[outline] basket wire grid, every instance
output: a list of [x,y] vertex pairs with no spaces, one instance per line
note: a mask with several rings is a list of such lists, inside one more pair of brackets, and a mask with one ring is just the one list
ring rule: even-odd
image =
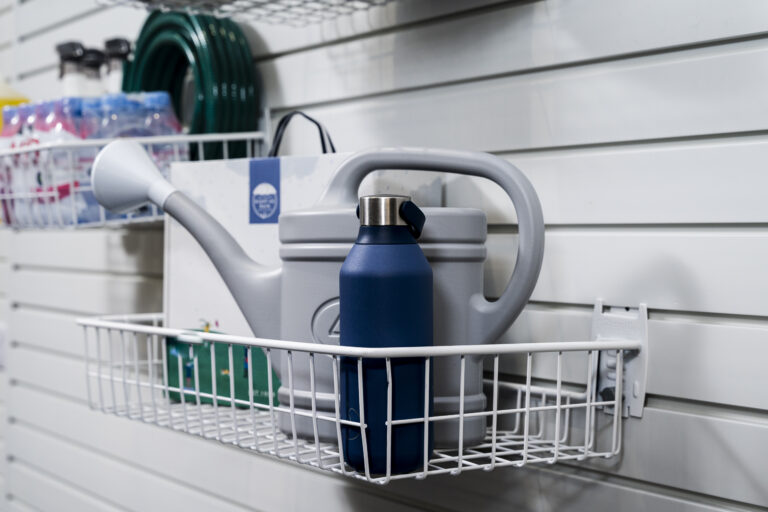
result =
[[[98,204],[94,198],[90,180],[90,168],[99,150],[114,139],[92,139],[75,141],[38,144],[0,151],[0,213],[2,225],[18,229],[74,228],[145,223],[162,220],[164,214],[154,205],[148,205],[138,210],[120,215],[111,214]],[[230,143],[245,144],[247,158],[263,154],[263,132],[241,132],[236,133],[159,136],[130,138],[143,145],[165,173],[171,162],[189,160],[190,149],[194,149],[200,161],[213,152],[229,159]]]
[[163,11],[184,11],[196,14],[205,14],[223,17],[232,17],[257,22],[262,22],[300,27],[362,12],[393,2],[395,0],[100,0],[100,4],[123,5]]
[[[406,478],[422,479],[430,475],[447,474],[456,475],[468,471],[603,458],[615,457],[621,448],[623,351],[640,350],[639,341],[600,341],[366,349],[244,337],[162,328],[162,313],[78,319],[84,331],[86,376],[89,402],[94,409],[237,446],[242,449],[379,484]],[[364,396],[363,360],[385,360],[387,378],[386,471],[381,474],[372,473],[366,448],[366,412],[362,397],[359,404],[359,422],[343,418],[340,409],[339,365],[345,357],[357,360],[359,398]],[[236,397],[234,350],[246,350],[249,362],[257,351],[264,351],[270,376],[277,353],[287,356],[289,372],[282,378],[290,393],[289,403],[276,403],[272,379],[267,377],[269,400],[261,404],[254,396],[254,364],[247,364],[248,399]],[[424,416],[392,419],[393,364],[405,357],[425,362]],[[460,406],[456,414],[435,414],[430,407],[430,369],[435,359],[445,357],[459,358]],[[424,450],[419,469],[399,475],[391,467],[393,428],[410,423],[423,427]],[[479,357],[485,359],[485,392],[491,400],[485,410],[465,413],[464,398],[466,360]],[[190,362],[168,351],[169,338],[210,350],[210,393],[202,390],[200,358],[195,354],[189,378],[194,383],[185,385],[181,375]],[[332,360],[335,409],[331,415],[318,412],[316,390],[316,367],[320,358]],[[307,354],[311,381],[311,410],[302,410],[295,406],[292,385],[294,374],[293,357],[298,354]],[[456,446],[428,451],[429,425],[445,421],[456,421],[459,431]],[[615,356],[616,388],[606,396],[598,396],[596,385],[597,363],[600,352]],[[364,470],[355,470],[345,462],[342,428],[359,430],[364,454]],[[465,446],[462,430],[466,421],[479,416],[487,420],[487,432],[481,444]],[[221,373],[229,376],[228,392],[217,392],[216,346],[226,347],[227,360]],[[515,380],[506,380],[499,363],[502,357],[513,357],[523,364],[524,374]],[[586,358],[586,374],[581,384],[564,381],[564,370],[570,372],[574,357]],[[554,356],[554,379],[534,379],[534,362],[541,357],[551,362]],[[318,430],[323,421],[334,425],[336,441],[323,443]],[[312,434],[305,439],[296,434],[296,422],[303,418],[312,422]],[[280,429],[279,415],[290,419],[291,429]]]

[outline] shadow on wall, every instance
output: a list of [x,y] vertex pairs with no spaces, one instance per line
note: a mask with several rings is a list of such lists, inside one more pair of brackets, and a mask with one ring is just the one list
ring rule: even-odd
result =
[[441,510],[481,512],[491,512],[503,509],[519,512],[551,512],[567,510],[597,510],[602,508],[594,506],[593,488],[599,484],[600,476],[593,480],[567,477],[576,472],[570,468],[558,466],[557,471],[539,467],[517,468],[500,468],[490,472],[478,470],[456,476],[444,475],[429,478],[423,481],[411,480],[395,482],[384,488],[392,498],[415,504],[417,510]]

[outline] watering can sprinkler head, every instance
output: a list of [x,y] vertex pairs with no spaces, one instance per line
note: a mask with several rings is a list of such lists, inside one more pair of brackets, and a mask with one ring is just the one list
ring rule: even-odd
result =
[[113,213],[125,213],[149,202],[155,203],[162,208],[166,200],[176,189],[162,176],[153,160],[138,142],[126,140],[118,140],[110,143],[100,151],[93,164],[92,179],[94,195],[98,202]]
[[188,230],[206,252],[231,292],[256,336],[272,338],[280,336],[275,318],[279,318],[279,299],[280,269],[262,266],[251,259],[233,237],[209,214],[165,179],[142,145],[134,141],[118,140],[110,143],[102,149],[94,162],[92,176],[93,193],[98,202],[110,211],[117,213],[127,212],[150,202],[161,208]]

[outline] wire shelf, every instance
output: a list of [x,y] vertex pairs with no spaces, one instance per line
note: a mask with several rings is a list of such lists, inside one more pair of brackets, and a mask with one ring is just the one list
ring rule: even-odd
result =
[[195,14],[205,14],[223,17],[232,17],[257,22],[262,22],[300,27],[362,12],[393,2],[395,0],[100,0],[103,4],[124,5],[162,11],[183,11]]
[[[89,402],[94,409],[232,445],[248,451],[379,484],[395,480],[443,474],[456,475],[468,471],[613,457],[621,451],[621,440],[624,355],[641,351],[642,342],[633,340],[389,348],[370,349],[264,339],[166,328],[162,327],[162,313],[78,319],[84,331],[85,364]],[[392,391],[398,389],[396,366],[407,361],[423,366],[423,387],[412,390],[424,400],[419,414],[398,415]],[[431,402],[431,378],[446,378],[431,373],[447,368],[437,360],[455,358],[459,398],[458,410],[444,411]],[[484,388],[488,401],[483,409],[469,412],[464,394],[465,370],[469,360],[483,359],[485,371]],[[597,389],[598,360],[603,354],[614,361],[615,386],[609,394]],[[369,361],[379,364],[387,398],[380,402],[363,400],[375,383],[365,377]],[[403,453],[405,429],[417,436],[419,449],[410,453],[411,466],[401,472],[394,463]],[[432,447],[434,429],[441,424],[458,431],[454,445]],[[464,428],[482,417],[486,435],[469,442]],[[344,390],[356,393],[359,414],[344,413]],[[293,386],[303,371],[311,378],[308,397]],[[351,388],[345,387],[343,366],[359,370]],[[324,378],[331,382],[330,409],[322,409]],[[282,384],[273,380],[278,361],[287,359],[288,372],[281,375]],[[360,460],[352,461],[352,448],[363,448]],[[515,376],[505,373],[511,364],[521,372]],[[299,423],[311,426],[303,436]],[[387,437],[372,435],[376,428]]]
[[[112,214],[100,206],[93,195],[90,179],[90,169],[99,150],[115,139],[90,139],[65,142],[37,144],[6,150],[0,150],[0,216],[3,226],[19,229],[84,228],[158,222],[163,219],[163,212],[151,204],[125,214]],[[227,158],[236,151],[250,158],[263,154],[263,132],[241,132],[237,133],[181,135],[131,138],[144,146],[164,173],[172,162],[192,159]]]

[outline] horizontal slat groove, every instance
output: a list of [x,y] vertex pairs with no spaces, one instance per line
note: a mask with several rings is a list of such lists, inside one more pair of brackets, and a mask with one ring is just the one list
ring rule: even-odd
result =
[[[704,232],[714,235],[722,234],[735,235],[749,235],[768,236],[768,222],[758,221],[751,223],[714,223],[710,222],[694,223],[674,223],[666,224],[660,223],[614,224],[607,223],[603,224],[545,224],[546,231],[559,231],[590,232],[597,231],[609,233],[647,234],[656,232],[667,235],[680,235]],[[517,232],[517,225],[491,224],[488,231],[497,230],[511,232]]]
[[30,265],[16,262],[13,266],[15,271],[31,271],[44,273],[48,272],[55,273],[65,273],[75,275],[110,277],[136,277],[154,279],[162,279],[163,275],[162,271],[158,272],[152,271],[140,272],[142,271],[131,271],[127,270],[123,271],[115,270],[110,271],[80,268],[62,267],[51,265]]
[[[54,398],[57,400],[68,402],[72,404],[76,404],[91,409],[86,399],[81,399],[68,394],[63,393],[55,389],[51,389],[33,382],[28,382],[12,378],[10,380],[10,386],[15,389],[20,389],[25,391],[29,391]],[[12,410],[8,417],[9,422],[13,422],[18,420],[18,415]]]
[[11,308],[15,309],[22,309],[37,312],[71,315],[72,317],[89,316],[95,316],[94,312],[88,311],[64,308],[36,304],[32,304],[23,302],[13,301],[11,304]]
[[[546,232],[559,231],[568,231],[576,233],[583,232],[600,232],[608,234],[615,233],[630,234],[634,233],[641,234],[657,233],[662,234],[677,235],[704,232],[711,234],[750,234],[762,236],[768,236],[768,222],[757,221],[753,223],[714,223],[710,222],[694,223],[671,223],[667,224],[657,223],[616,224],[610,223],[598,224],[555,224],[545,223]],[[487,226],[487,233],[492,234],[519,234],[518,224],[500,224],[494,223]]]
[[49,347],[43,347],[30,343],[16,341],[12,340],[11,343],[11,348],[15,348],[19,347],[23,349],[48,355],[59,357],[79,363],[83,362],[84,354],[79,355],[69,352],[53,349]]
[[637,139],[617,140],[610,140],[591,143],[558,145],[538,146],[500,150],[489,150],[486,152],[500,156],[526,155],[531,153],[552,152],[564,152],[574,150],[604,149],[654,145],[671,145],[683,143],[715,141],[733,139],[761,138],[768,135],[768,129],[760,129],[756,130],[750,130],[708,133],[678,136],[654,137],[649,137]]
[[49,32],[58,28],[65,27],[74,21],[78,21],[108,9],[111,7],[105,6],[96,6],[91,9],[81,12],[74,16],[65,17],[58,20],[56,22],[37,27],[33,30],[18,34],[18,38],[19,42],[24,42],[37,37],[44,37]]
[[[757,316],[715,313],[705,313],[690,311],[675,311],[649,308],[648,313],[649,319],[663,321],[673,321],[720,325],[729,325],[762,328],[768,329],[768,316]],[[593,309],[595,304],[586,304],[539,301],[529,301],[526,310],[533,311],[542,311],[566,313],[575,311],[590,313]],[[496,300],[499,297],[491,297]],[[613,304],[605,304],[610,307]]]
[[45,74],[58,69],[58,64],[50,64],[46,65],[19,73],[16,77],[16,80],[22,81],[27,80],[36,76]]
[[682,412],[694,415],[725,419],[745,423],[751,423],[763,426],[768,426],[768,410],[763,410],[736,406],[729,404],[715,404],[703,401],[698,401],[686,399],[648,394],[646,397],[646,406],[661,410],[667,410],[677,412]]
[[29,504],[22,499],[20,499],[9,492],[8,497],[8,506],[10,512],[43,512]]

